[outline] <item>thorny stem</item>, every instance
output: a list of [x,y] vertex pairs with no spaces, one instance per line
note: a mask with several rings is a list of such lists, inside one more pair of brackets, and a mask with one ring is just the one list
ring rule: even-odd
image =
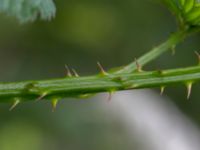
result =
[[91,94],[95,94],[101,92],[111,92],[121,90],[126,90],[144,88],[157,87],[161,87],[175,84],[179,83],[187,85],[189,83],[194,83],[200,80],[200,66],[193,67],[189,67],[187,68],[157,71],[140,72],[130,73],[108,74],[104,75],[100,74],[99,75],[84,77],[67,77],[59,79],[48,80],[38,81],[30,81],[11,83],[0,83],[0,102],[14,102],[15,99],[22,101],[36,100],[37,98],[46,93],[42,98],[49,100],[56,99],[60,99],[66,97],[83,97]]
[[[101,73],[97,75],[84,77],[80,77],[73,68],[73,74],[71,74],[70,70],[66,65],[66,73],[68,77],[57,79],[38,81],[27,81],[12,83],[0,83],[0,102],[13,102],[13,106],[9,109],[11,110],[18,104],[23,101],[36,100],[46,99],[52,101],[53,108],[53,112],[59,99],[67,97],[79,97],[83,98],[100,92],[107,92],[111,93],[115,91],[124,90],[137,89],[142,88],[161,87],[161,95],[163,92],[165,87],[170,85],[177,84],[184,84],[187,88],[187,98],[189,98],[191,93],[192,85],[200,80],[200,63],[198,66],[185,68],[167,70],[159,71],[151,71],[143,72],[142,67],[146,64],[155,59],[162,54],[168,50],[171,49],[179,43],[184,40],[184,38],[191,34],[198,32],[200,29],[199,27],[191,26],[182,26],[185,28],[181,28],[176,32],[169,37],[169,39],[145,54],[138,59],[126,66],[116,71],[109,73],[105,72],[103,68],[100,63],[98,63]],[[196,53],[199,59],[200,60],[199,54]]]
[[[162,54],[170,49],[171,49],[175,46],[180,42],[183,41],[186,36],[190,34],[188,33],[192,33],[194,32],[193,30],[189,32],[190,31],[184,30],[182,31],[180,31],[176,32],[169,37],[169,39],[158,46],[154,48],[139,58],[137,61],[141,66],[141,67],[153,60],[155,59]],[[137,68],[137,64],[134,62],[116,71],[115,73],[130,73],[136,70]]]
[[[110,73],[106,73],[100,63],[98,63],[101,73],[95,76],[79,77],[77,73],[73,69],[75,76],[72,76],[68,67],[66,65],[67,73],[68,77],[57,79],[38,81],[28,81],[12,83],[0,83],[0,102],[13,102],[13,104],[10,110],[11,110],[19,103],[23,101],[36,100],[46,99],[52,101],[53,107],[55,107],[59,99],[67,97],[78,97],[82,98],[90,96],[97,93],[103,92],[107,92],[111,93],[115,91],[124,90],[155,87],[159,87],[162,89],[168,85],[180,83],[185,84],[189,90],[188,94],[188,98],[191,92],[191,85],[200,79],[200,66],[194,67],[161,71],[155,71],[141,72],[141,68],[143,66],[149,62],[156,58],[169,49],[184,39],[184,38],[192,33],[196,33],[198,31],[194,30],[189,31],[183,30],[185,31],[179,31],[171,35],[171,36],[167,41],[156,47],[141,57],[135,62],[128,65],[120,70]],[[140,68],[136,68],[139,66]]]

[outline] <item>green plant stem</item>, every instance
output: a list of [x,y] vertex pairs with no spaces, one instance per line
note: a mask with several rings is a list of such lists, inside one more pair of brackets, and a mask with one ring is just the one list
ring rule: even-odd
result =
[[[190,34],[189,33],[187,30],[180,31],[176,32],[169,37],[170,38],[158,46],[154,48],[142,56],[138,59],[137,60],[138,64],[142,65],[141,66],[141,67],[153,60],[155,59],[162,54],[168,50],[171,49],[176,46],[179,42],[183,41],[186,36]],[[130,73],[136,70],[137,68],[137,66],[135,62],[133,62],[117,71],[114,73]],[[193,30],[192,32],[194,32]]]
[[[195,67],[191,67],[179,69],[168,70],[162,71],[142,72],[114,74],[109,74],[105,75],[99,74],[95,76],[81,77],[67,77],[59,79],[48,80],[38,81],[30,81],[11,83],[0,83],[0,102],[8,102],[13,101],[17,99],[21,101],[35,100],[39,97],[49,100],[54,99],[60,99],[66,97],[83,97],[91,94],[95,94],[101,92],[111,92],[121,90],[126,90],[144,88],[159,87],[166,86],[179,83],[183,83],[184,84],[197,82],[200,78],[200,65]],[[40,96],[43,95],[43,97]]]

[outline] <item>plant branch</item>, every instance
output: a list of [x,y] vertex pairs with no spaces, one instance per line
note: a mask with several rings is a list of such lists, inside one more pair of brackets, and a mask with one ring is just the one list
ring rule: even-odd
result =
[[109,74],[104,75],[100,74],[94,76],[82,77],[67,77],[59,79],[48,80],[38,81],[30,81],[11,83],[0,83],[0,102],[22,101],[45,99],[49,100],[54,99],[59,99],[67,97],[82,97],[102,92],[110,92],[122,90],[126,90],[144,88],[158,87],[162,87],[178,83],[187,85],[188,83],[192,83],[197,82],[200,78],[200,66],[190,67],[186,68],[169,70],[157,71],[139,72],[131,73]]
[[[183,41],[186,36],[189,35],[189,32],[185,30],[183,31],[179,31],[171,35],[168,40],[167,40],[158,46],[154,48],[139,58],[137,61],[141,66],[141,67],[153,60],[155,59],[162,54],[168,50],[171,49],[176,46],[179,42]],[[119,70],[118,70],[114,73],[130,73],[136,70],[137,68],[137,66],[135,62],[133,62]]]

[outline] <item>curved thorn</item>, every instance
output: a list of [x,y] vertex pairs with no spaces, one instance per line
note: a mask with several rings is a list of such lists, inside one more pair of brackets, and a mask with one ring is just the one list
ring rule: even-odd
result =
[[79,76],[75,69],[72,69],[72,71],[75,77],[79,77]]
[[107,75],[108,74],[104,69],[100,63],[101,62],[97,62],[97,65],[100,70],[101,74],[103,75]]
[[20,102],[20,100],[16,98],[14,101],[14,102],[10,108],[9,107],[9,111],[12,111]]
[[43,93],[35,100],[36,102],[43,99],[43,98],[49,93],[45,92]]
[[191,95],[192,87],[192,83],[189,83],[185,86],[187,86],[187,99],[189,99]]
[[55,98],[53,99],[52,100],[52,112],[55,112],[57,106],[58,100],[59,99]]
[[161,86],[160,91],[160,95],[163,95],[165,88],[165,86]]
[[66,76],[68,77],[72,77],[72,76],[71,72],[69,68],[65,63]]
[[137,68],[137,72],[142,72],[142,67],[138,62],[136,58],[135,59],[135,63]]

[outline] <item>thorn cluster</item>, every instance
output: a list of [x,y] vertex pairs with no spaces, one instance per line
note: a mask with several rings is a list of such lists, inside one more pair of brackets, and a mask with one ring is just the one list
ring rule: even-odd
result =
[[66,65],[65,64],[66,76],[68,77],[72,77],[72,75],[70,70],[68,66]]
[[[38,101],[43,99],[43,98],[52,98],[51,102],[52,106],[52,112],[54,112],[56,108],[58,102],[61,97],[59,97],[59,98],[52,95],[51,97],[50,95],[48,94],[51,94],[50,91],[42,91],[42,93],[40,88],[36,86],[37,82],[29,82],[28,84],[23,87],[26,89],[26,92],[35,93],[40,93],[38,97],[35,101]],[[68,69],[70,68],[66,65],[65,64],[66,74],[69,77],[79,77],[79,76],[75,69]],[[193,81],[187,81],[185,83],[187,90],[187,99],[189,99],[190,98],[192,89]],[[13,103],[9,110],[11,111],[12,110],[20,103],[22,99],[18,97],[16,97],[13,101]],[[100,74],[103,76],[101,77],[109,75],[98,61],[97,64],[97,65],[100,71]],[[121,76],[120,75],[118,76],[114,76],[110,79],[118,83],[124,84]],[[112,98],[113,93],[117,90],[115,89],[108,89],[104,91],[107,91],[108,93],[108,102],[110,102]],[[135,57],[136,71],[139,73],[143,71],[142,68],[142,67],[138,62],[136,58]],[[132,84],[130,85],[123,85],[127,87],[127,89],[132,89],[137,87],[137,84],[130,83]],[[77,95],[81,98],[85,98],[90,96],[94,94],[88,93],[86,93],[84,94]],[[164,85],[160,85],[160,95],[163,95],[166,86],[163,84]],[[157,70],[156,75],[158,74],[160,78],[160,75],[164,75],[164,71],[160,70]],[[200,65],[200,54],[197,52],[194,53],[197,55],[199,63]],[[47,95],[49,95],[50,96],[47,97]]]
[[[74,77],[72,76],[76,77],[80,77],[79,76],[75,69],[72,68],[70,72],[70,70],[68,66],[66,65],[65,64],[66,76],[69,77]],[[72,71],[72,72],[71,73],[71,71]]]

